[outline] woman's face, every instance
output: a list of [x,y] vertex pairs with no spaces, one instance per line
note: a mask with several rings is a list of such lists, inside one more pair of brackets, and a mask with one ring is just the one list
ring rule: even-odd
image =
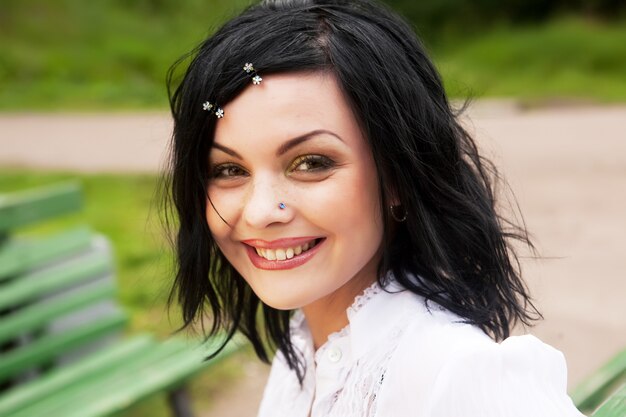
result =
[[224,117],[217,121],[214,143],[209,156],[210,174],[206,217],[211,233],[223,254],[263,302],[277,309],[295,309],[323,300],[349,304],[356,294],[376,279],[376,269],[383,231],[376,167],[370,150],[347,103],[341,93],[334,76],[322,73],[266,75],[260,85],[250,85],[236,99],[224,106]]

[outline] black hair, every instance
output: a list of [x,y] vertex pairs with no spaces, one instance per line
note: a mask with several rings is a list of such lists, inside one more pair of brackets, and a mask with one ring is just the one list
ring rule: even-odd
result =
[[[207,337],[226,330],[228,339],[238,330],[249,339],[259,358],[268,363],[272,350],[279,349],[302,383],[304,369],[290,341],[290,311],[277,310],[263,303],[221,253],[211,235],[206,219],[207,185],[209,174],[208,157],[217,118],[208,116],[201,103],[210,100],[224,106],[251,84],[241,66],[250,61],[260,74],[324,71],[334,74],[372,151],[378,172],[381,208],[389,208],[392,197],[401,202],[400,212],[406,212],[406,221],[395,223],[389,210],[382,210],[384,223],[382,258],[378,267],[380,286],[385,286],[384,278],[390,271],[404,288],[437,303],[480,328],[497,340],[508,337],[516,321],[528,325],[540,316],[521,278],[520,265],[512,243],[519,241],[533,247],[522,221],[509,221],[497,211],[495,185],[502,180],[493,163],[479,155],[475,142],[461,125],[446,96],[440,76],[410,25],[388,8],[371,0],[273,0],[254,5],[228,22],[170,69],[167,78],[174,124],[168,190],[179,223],[175,243],[177,271],[169,302],[180,302],[185,328],[202,319],[207,308],[211,313],[212,325]],[[182,66],[186,71],[176,80]]]

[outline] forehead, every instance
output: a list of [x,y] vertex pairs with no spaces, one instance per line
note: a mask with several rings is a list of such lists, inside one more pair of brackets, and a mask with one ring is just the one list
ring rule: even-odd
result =
[[317,72],[313,73],[292,73],[263,76],[261,85],[250,85],[236,98],[224,106],[225,117],[217,121],[215,132],[215,142],[222,144],[235,144],[243,139],[264,142],[270,140],[285,140],[316,129],[325,129],[330,130],[342,136],[351,137],[360,136],[360,131],[355,118],[342,93],[334,76],[327,73]]

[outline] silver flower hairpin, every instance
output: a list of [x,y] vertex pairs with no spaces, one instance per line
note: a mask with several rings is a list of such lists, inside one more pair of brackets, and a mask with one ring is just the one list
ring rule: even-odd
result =
[[[215,103],[211,103],[210,101],[205,101],[202,105],[203,110],[211,112],[218,118],[224,118],[224,110]],[[257,73],[252,63],[245,63],[243,69],[248,75],[252,75],[252,81],[253,85],[260,85],[262,81],[262,77]]]
[[203,110],[207,111],[212,112],[213,109],[215,109],[214,115],[218,118],[222,118],[224,117],[224,113],[223,109],[222,109],[215,104],[212,103],[208,101],[207,101],[203,103]]
[[254,67],[252,63],[247,63],[243,66],[243,70],[247,73],[246,74],[252,75],[252,81],[253,85],[258,85],[262,82],[262,77],[259,76]]

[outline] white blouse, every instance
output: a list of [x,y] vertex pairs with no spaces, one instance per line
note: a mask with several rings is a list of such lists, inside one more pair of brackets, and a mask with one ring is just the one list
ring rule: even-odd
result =
[[349,323],[344,329],[330,335],[327,342],[316,351],[303,313],[299,309],[291,319],[292,343],[304,356],[307,367],[302,390],[294,371],[290,370],[282,354],[278,352],[274,359],[259,411],[258,417],[525,417],[584,417],[575,407],[566,393],[567,370],[563,354],[531,335],[513,336],[500,343],[495,342],[477,327],[462,323],[459,317],[431,301],[426,308],[423,298],[403,289],[397,282],[391,281],[384,292],[376,282],[357,297],[347,312]]

